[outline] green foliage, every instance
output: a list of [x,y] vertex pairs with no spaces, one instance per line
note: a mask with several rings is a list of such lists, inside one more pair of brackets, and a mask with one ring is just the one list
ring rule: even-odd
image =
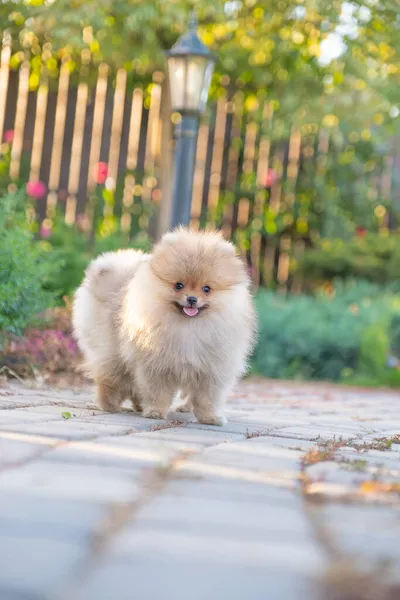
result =
[[56,294],[60,300],[65,296],[69,296],[80,283],[85,269],[89,260],[89,256],[87,246],[87,241],[84,235],[74,227],[66,225],[63,219],[60,217],[53,221],[52,235],[47,240],[53,251],[63,265],[56,278],[49,280],[46,285],[46,288]]
[[337,381],[373,369],[375,373],[381,372],[385,364],[389,347],[389,327],[392,316],[399,311],[399,301],[394,295],[366,282],[351,282],[344,285],[337,284],[332,295],[319,294],[315,296],[293,296],[285,297],[262,291],[256,299],[260,325],[259,343],[253,359],[253,370],[265,376],[275,378],[319,379]]
[[99,2],[95,0],[59,0],[49,3],[42,0],[31,0],[30,2],[0,5],[0,25],[12,35],[14,42],[12,64],[15,69],[30,56],[32,69],[30,84],[33,90],[38,88],[42,66],[51,79],[56,79],[63,62],[71,72],[87,79],[95,73],[98,65],[105,60],[114,69],[122,66],[132,73],[132,79],[150,79],[153,72],[164,68],[164,53],[186,29],[190,13],[195,7],[200,21],[200,32],[204,42],[219,56],[214,82],[215,91],[227,86],[243,89],[253,106],[257,99],[250,97],[260,91],[276,102],[275,108],[293,116],[295,121],[304,119],[304,112],[313,119],[317,113],[349,115],[349,106],[355,103],[363,110],[353,112],[352,119],[357,120],[369,107],[370,115],[382,110],[383,120],[389,120],[391,106],[396,103],[399,78],[399,50],[400,42],[396,4],[391,1],[369,3],[367,9],[362,0],[352,2],[352,31],[343,35],[347,50],[341,57],[327,65],[317,61],[325,40],[343,25],[343,3],[321,1],[299,3],[292,0],[233,2],[210,0],[176,0],[170,3],[164,0]]
[[391,331],[390,339],[391,353],[395,356],[400,357],[400,314],[394,314],[390,326],[390,333]]
[[18,194],[10,194],[0,199],[0,337],[5,334],[20,334],[36,315],[54,303],[54,294],[43,289],[52,277],[56,277],[61,265],[46,242],[35,242],[32,234],[28,229],[24,214],[21,210],[25,195],[20,191]]
[[357,371],[365,375],[374,376],[378,376],[385,369],[389,353],[390,345],[388,322],[374,323],[366,328],[361,335],[360,351],[358,360]]
[[127,239],[126,235],[117,230],[110,234],[102,236],[98,232],[93,241],[74,225],[67,225],[61,215],[54,220],[51,234],[47,241],[63,267],[57,274],[56,278],[48,280],[46,284],[46,289],[56,294],[60,300],[66,296],[70,296],[81,283],[85,270],[90,260],[101,253],[118,249],[124,247],[148,250],[150,246],[150,239],[145,235],[138,235],[132,240]]
[[72,293],[81,282],[87,265],[92,258],[103,252],[115,250],[122,247],[132,247],[148,251],[150,245],[149,238],[144,235],[137,235],[131,242],[118,229],[108,236],[97,232],[93,240],[75,226],[68,226],[61,216],[53,220],[51,234],[46,240],[35,239],[32,231],[35,227],[35,223],[28,223],[25,216],[26,200],[25,194],[22,190],[16,193],[5,195],[0,201],[0,342],[4,334],[20,335],[27,326],[31,324],[39,314]]
[[[293,240],[320,236],[348,240],[353,237],[356,229],[361,227],[373,232],[380,229],[388,207],[395,213],[391,197],[378,191],[377,179],[382,171],[388,149],[381,139],[382,131],[374,133],[373,139],[362,140],[357,132],[348,130],[349,124],[341,124],[330,134],[329,145],[325,153],[317,152],[316,157],[300,160],[295,186],[288,169],[280,181],[282,201],[276,206],[271,206],[267,190],[260,189],[255,173],[239,172],[235,186],[222,192],[214,214],[204,215],[215,222],[221,222],[227,204],[239,203],[242,198],[248,199],[250,220],[246,233],[249,242],[254,231],[260,231],[262,235],[275,236],[289,235]],[[303,135],[303,141],[309,150],[317,147],[319,135],[325,135],[323,124],[312,126],[305,125],[300,128]],[[275,167],[278,173],[283,166],[278,160]],[[271,165],[275,166],[275,157],[272,151]],[[259,205],[263,205],[263,214],[259,213]],[[281,146],[288,144],[281,139]],[[240,151],[244,159],[244,147]],[[293,202],[286,201],[292,195]],[[314,133],[307,134],[311,127]],[[270,133],[274,133],[274,122]],[[374,195],[370,198],[371,190]]]
[[11,189],[16,190],[23,187],[28,180],[29,176],[29,171],[30,159],[26,152],[22,152],[18,179],[11,180],[10,174],[11,158],[11,142],[5,142],[1,145],[0,152],[0,198],[8,194],[10,190],[10,183],[11,185]]
[[398,281],[400,270],[400,237],[396,234],[387,235],[370,233],[362,237],[354,237],[347,242],[340,239],[323,239],[318,241],[313,249],[307,250],[296,270],[304,276],[305,285],[316,284],[326,281],[331,281],[337,278],[341,279],[360,278],[379,284],[385,284]]
[[376,375],[360,374],[352,375],[345,379],[345,383],[351,385],[367,387],[383,387],[400,388],[400,370],[393,368],[385,368]]
[[[280,209],[267,207],[263,214],[252,211],[248,235],[255,231],[270,235],[288,233],[293,238],[303,237],[315,230],[325,236],[350,236],[355,224],[370,228],[377,225],[373,212],[376,205],[390,205],[388,186],[379,186],[377,182],[385,171],[388,134],[397,129],[399,120],[398,93],[400,81],[400,40],[396,6],[393,1],[363,3],[299,2],[291,0],[232,2],[209,0],[167,2],[163,0],[99,2],[95,0],[57,0],[53,2],[31,0],[17,5],[0,4],[0,26],[13,37],[11,68],[17,70],[24,61],[30,60],[29,90],[37,90],[40,84],[56,86],[61,69],[68,69],[72,82],[83,81],[95,84],[100,64],[103,73],[108,70],[114,77],[118,68],[123,67],[128,73],[127,86],[143,85],[145,107],[149,107],[150,95],[154,82],[160,83],[165,66],[165,52],[186,29],[190,13],[194,7],[199,19],[199,34],[218,59],[210,93],[214,99],[224,94],[231,100],[233,113],[242,105],[246,124],[261,128],[257,135],[267,136],[272,143],[271,166],[279,172],[286,161],[283,145],[294,132],[301,135],[303,156],[296,176],[283,177]],[[248,198],[251,207],[260,192],[255,170],[244,165],[240,170],[237,185],[224,192],[210,220],[220,221],[229,194],[235,199]],[[321,58],[326,43],[333,40],[332,35],[343,38],[343,54],[338,58],[325,63]],[[234,143],[240,145],[240,124],[236,123],[233,133]],[[349,35],[343,34],[343,21],[351,24]]]

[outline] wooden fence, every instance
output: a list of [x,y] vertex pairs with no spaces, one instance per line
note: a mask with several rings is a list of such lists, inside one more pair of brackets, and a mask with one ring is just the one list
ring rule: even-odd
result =
[[[32,85],[29,63],[23,63],[17,71],[9,71],[10,48],[4,46],[1,57],[0,80],[0,141],[6,131],[13,131],[10,174],[16,180],[24,167],[29,181],[43,180],[49,192],[36,203],[39,220],[51,220],[57,208],[63,212],[68,224],[85,215],[87,229],[93,227],[93,203],[102,184],[115,191],[115,204],[104,208],[120,221],[122,230],[133,235],[137,229],[148,231],[153,210],[163,202],[166,186],[159,183],[166,151],[163,142],[169,123],[162,116],[162,73],[155,74],[154,83],[145,90],[128,88],[126,71],[119,70],[115,78],[111,78],[106,65],[100,65],[96,85],[91,89],[85,81],[71,86],[69,69],[62,67],[54,90],[45,79],[38,85]],[[329,133],[315,124],[308,124],[300,130],[292,128],[288,137],[277,142],[270,139],[266,125],[274,123],[273,104],[260,102],[250,110],[243,103],[243,97],[239,93],[233,98],[222,97],[200,124],[192,205],[192,227],[200,227],[209,222],[221,228],[228,237],[234,237],[252,267],[255,283],[274,284],[284,287],[297,285],[290,278],[290,261],[302,252],[307,240],[307,219],[298,211],[294,219],[294,207],[299,193],[299,173],[312,163],[315,177],[324,172],[324,161],[329,149]],[[372,194],[377,198],[393,196],[393,172],[400,172],[400,153],[387,155],[379,175],[373,174]],[[284,206],[283,226],[277,236],[274,219]],[[171,115],[175,123],[179,115]]]

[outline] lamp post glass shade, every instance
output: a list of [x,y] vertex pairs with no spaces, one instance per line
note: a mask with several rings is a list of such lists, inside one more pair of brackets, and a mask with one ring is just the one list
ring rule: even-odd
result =
[[170,56],[168,59],[168,65],[170,84],[172,110],[179,112],[202,112],[205,110],[214,66],[214,61],[200,56]]
[[181,37],[167,54],[168,71],[170,84],[172,109],[178,112],[200,113],[205,110],[212,75],[214,67],[215,57],[201,41],[196,32],[196,21],[193,17],[189,31]]

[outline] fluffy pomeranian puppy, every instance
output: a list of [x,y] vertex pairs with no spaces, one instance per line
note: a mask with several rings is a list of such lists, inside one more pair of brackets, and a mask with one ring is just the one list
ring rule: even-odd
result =
[[186,400],[180,411],[193,411],[199,422],[219,426],[226,422],[223,412],[224,400],[239,377],[245,372],[255,336],[255,316],[246,267],[232,245],[216,232],[196,232],[180,228],[163,236],[150,255],[129,249],[108,253],[97,258],[89,265],[83,282],[76,292],[73,308],[74,332],[85,359],[85,369],[97,384],[97,402],[106,411],[117,411],[125,399],[130,398],[135,409],[150,418],[165,418],[172,401],[177,392]]

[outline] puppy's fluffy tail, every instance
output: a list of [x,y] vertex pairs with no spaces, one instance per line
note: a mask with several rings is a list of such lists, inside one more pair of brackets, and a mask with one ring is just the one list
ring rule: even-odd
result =
[[84,284],[100,303],[108,300],[110,296],[117,293],[132,279],[140,265],[148,259],[148,256],[141,251],[130,249],[126,249],[113,252],[108,252],[101,255],[91,262],[86,271]]

